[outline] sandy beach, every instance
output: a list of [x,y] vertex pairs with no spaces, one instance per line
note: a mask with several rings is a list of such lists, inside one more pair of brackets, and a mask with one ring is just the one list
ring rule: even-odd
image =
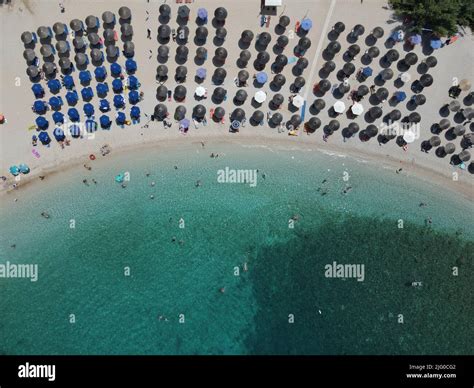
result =
[[[365,33],[358,41],[363,53],[367,48],[363,40],[375,26],[381,26],[386,32],[377,44],[382,56],[387,50],[383,43],[393,29],[399,25],[385,1],[366,1],[362,3],[342,0],[294,1],[278,10],[278,15],[271,18],[269,27],[260,27],[259,1],[243,0],[238,2],[205,0],[188,4],[191,9],[189,42],[188,79],[185,84],[188,94],[184,104],[189,114],[197,103],[192,95],[196,84],[192,78],[199,66],[192,60],[197,46],[193,41],[196,12],[199,7],[207,8],[211,14],[217,6],[224,5],[229,12],[225,27],[228,33],[224,45],[229,54],[225,66],[227,76],[223,86],[228,90],[228,99],[221,105],[226,111],[226,124],[217,124],[208,119],[208,126],[192,127],[185,136],[180,133],[172,115],[178,103],[174,100],[165,102],[173,125],[165,130],[162,122],[150,121],[142,114],[151,115],[156,104],[155,91],[158,84],[155,79],[157,47],[158,9],[162,2],[131,1],[127,3],[132,12],[133,39],[138,67],[136,74],[141,83],[145,99],[138,104],[142,111],[141,123],[121,128],[114,124],[109,131],[99,129],[93,138],[72,139],[71,145],[62,149],[54,139],[47,148],[40,144],[36,147],[41,156],[37,158],[32,154],[31,135],[36,131],[29,131],[37,115],[29,109],[34,101],[22,53],[24,49],[20,36],[23,31],[35,31],[41,25],[51,26],[58,21],[67,23],[74,18],[85,19],[90,13],[100,18],[103,11],[110,10],[116,14],[122,2],[113,0],[105,2],[87,1],[64,1],[65,13],[61,13],[56,1],[15,1],[0,8],[0,17],[2,29],[0,71],[2,79],[0,110],[8,120],[0,128],[1,155],[0,174],[8,177],[2,188],[2,192],[11,191],[13,183],[17,183],[19,189],[38,177],[90,162],[88,155],[93,154],[100,158],[99,148],[107,143],[114,153],[142,147],[179,147],[181,142],[201,142],[217,145],[221,142],[248,143],[305,147],[320,152],[335,153],[363,159],[393,169],[403,168],[403,173],[417,175],[423,179],[438,183],[443,189],[452,190],[472,199],[473,180],[468,171],[450,165],[449,157],[439,158],[433,153],[420,152],[420,144],[431,137],[430,127],[441,120],[440,109],[449,102],[448,91],[454,77],[474,79],[473,69],[468,64],[474,61],[473,38],[468,30],[455,44],[434,51],[439,64],[430,71],[435,83],[424,91],[428,102],[416,109],[422,118],[420,124],[421,136],[405,151],[393,141],[380,146],[375,138],[367,142],[360,141],[358,136],[345,141],[340,130],[330,136],[327,142],[323,141],[323,128],[331,119],[328,110],[337,99],[330,93],[325,94],[326,108],[316,116],[323,122],[321,128],[309,135],[300,129],[298,137],[291,137],[265,125],[253,127],[249,123],[237,133],[229,133],[229,120],[227,116],[235,107],[232,100],[237,88],[233,82],[239,70],[236,61],[240,52],[238,41],[243,30],[248,29],[256,34],[266,31],[271,33],[272,41],[268,49],[273,62],[275,54],[270,51],[278,36],[274,31],[279,15],[284,14],[290,17],[291,23],[287,30],[304,17],[313,19],[313,27],[308,35],[312,43],[305,56],[310,62],[303,75],[307,82],[300,92],[310,105],[316,98],[312,92],[312,86],[320,80],[318,73],[324,63],[322,52],[329,42],[328,33],[336,22],[343,21],[346,27],[339,40],[342,47],[340,54],[334,58],[338,70],[344,65],[342,54],[350,44],[345,38],[355,23],[365,26]],[[31,169],[30,174],[21,176],[21,180],[16,182],[8,171],[10,164],[26,163]],[[251,98],[258,89],[250,85],[246,89],[249,97],[241,107],[249,117],[255,109],[252,105]],[[282,72],[288,80],[281,92],[287,100],[291,93],[288,89],[294,78],[289,64]],[[216,29],[209,23],[209,38],[205,46],[211,58],[216,47],[212,41]],[[352,120],[340,114],[341,129],[346,127],[349,122],[356,121],[363,130],[367,125],[362,116]],[[174,74],[177,63],[173,60],[177,45],[170,42],[169,75]],[[287,121],[292,115],[285,101],[280,111]],[[285,54],[291,56],[292,48],[299,38],[295,37],[285,49]],[[376,75],[382,69],[377,58],[371,65]],[[215,87],[208,76],[202,85],[210,91]],[[209,98],[199,102],[209,109],[216,106]],[[384,85],[391,94],[397,89],[391,80]],[[419,45],[413,50],[421,60],[426,57]],[[171,77],[165,84],[172,91],[178,85]],[[404,103],[396,107],[402,112],[402,117],[410,113]],[[209,58],[204,67],[208,67],[208,75],[215,69]],[[349,78],[352,89],[359,84],[353,74]],[[393,109],[387,102],[381,105],[385,114]],[[334,71],[328,78],[334,84],[339,84]],[[260,108],[265,114],[270,110],[265,102]],[[406,54],[399,42],[396,47],[402,56]],[[272,92],[267,83],[263,88],[271,98]],[[251,75],[256,72],[250,62],[247,69]],[[178,27],[173,16],[169,24],[173,28]],[[179,5],[169,2],[174,14]],[[146,39],[148,27],[152,32],[152,39]],[[251,44],[252,62],[257,53]],[[361,67],[359,56],[354,62],[357,68]],[[411,96],[408,83],[402,88]],[[312,117],[307,108],[305,121]],[[118,61],[123,67],[124,59],[122,55]],[[412,69],[413,79],[420,76]],[[348,107],[350,103],[345,95],[343,99]],[[459,138],[454,140],[459,151]],[[442,136],[442,145],[449,141]],[[367,100],[364,104],[367,110],[370,106]],[[81,101],[76,108],[82,111]],[[35,49],[40,57],[38,44]]]

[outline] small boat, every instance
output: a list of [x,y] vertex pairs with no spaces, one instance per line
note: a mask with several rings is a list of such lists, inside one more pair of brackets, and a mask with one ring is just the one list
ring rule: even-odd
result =
[[42,216],[47,219],[51,218],[50,217],[50,215],[48,213],[44,212],[42,212],[41,215]]

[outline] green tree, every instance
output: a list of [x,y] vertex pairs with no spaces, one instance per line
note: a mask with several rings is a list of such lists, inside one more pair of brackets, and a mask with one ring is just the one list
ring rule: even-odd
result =
[[408,27],[416,32],[420,32],[424,28],[432,29],[437,34],[441,36],[447,36],[456,33],[459,25],[473,27],[474,1],[472,0],[390,0],[391,5],[395,11],[396,15],[407,20]]

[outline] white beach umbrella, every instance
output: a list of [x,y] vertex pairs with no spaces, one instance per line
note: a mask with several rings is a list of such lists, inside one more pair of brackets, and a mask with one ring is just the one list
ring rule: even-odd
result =
[[364,109],[363,105],[359,103],[354,103],[356,104],[352,105],[351,110],[354,115],[359,115],[363,113]]
[[257,103],[262,103],[266,100],[267,96],[265,92],[263,91],[258,91],[257,93],[256,91],[254,98]]
[[403,136],[403,141],[404,139],[406,143],[412,143],[414,142],[416,137],[414,132],[410,130],[406,130]]
[[343,101],[338,101],[334,104],[333,108],[336,113],[341,113],[345,111],[345,105]]
[[299,108],[303,106],[305,101],[303,97],[299,95],[297,95],[293,98],[292,103],[295,107]]
[[203,97],[206,93],[206,89],[204,87],[200,86],[198,86],[195,91],[195,94],[199,97]]
[[400,75],[400,77],[401,81],[405,83],[410,81],[411,79],[411,75],[408,73],[405,72]]

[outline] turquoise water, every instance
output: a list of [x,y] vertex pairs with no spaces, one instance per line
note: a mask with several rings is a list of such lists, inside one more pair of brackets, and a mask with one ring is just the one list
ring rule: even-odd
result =
[[[174,149],[161,148],[113,155],[91,163],[92,172],[80,167],[50,177],[26,190],[2,199],[0,263],[38,263],[40,276],[37,282],[21,279],[0,279],[0,354],[469,354],[474,347],[473,258],[474,239],[472,203],[422,181],[350,159],[305,150],[244,146],[187,144]],[[365,265],[365,281],[325,278],[324,266],[333,262]],[[257,186],[217,183],[217,170],[226,168],[259,170]],[[114,182],[114,175],[126,171],[131,174],[126,189]],[[83,178],[97,179],[98,185],[84,186]],[[293,230],[288,227],[290,217],[298,216]],[[459,267],[459,276],[452,276],[452,266]],[[52,217],[46,220],[39,215],[46,210]],[[208,157],[211,152],[219,152],[218,159]],[[396,227],[399,219],[404,221],[403,230]],[[423,282],[421,287],[411,287],[413,281]],[[130,267],[130,276],[124,276],[124,267]],[[343,181],[344,170],[349,173],[349,181]],[[70,229],[70,219],[74,219],[77,227]],[[74,314],[77,322],[70,324],[70,314]],[[429,216],[433,222],[429,227],[424,224]],[[398,314],[403,314],[404,323],[398,323]],[[184,229],[179,228],[179,219],[184,219]],[[353,187],[346,195],[342,192],[347,186]],[[294,323],[289,323],[289,314],[294,315]],[[235,277],[235,266],[241,270]]]

